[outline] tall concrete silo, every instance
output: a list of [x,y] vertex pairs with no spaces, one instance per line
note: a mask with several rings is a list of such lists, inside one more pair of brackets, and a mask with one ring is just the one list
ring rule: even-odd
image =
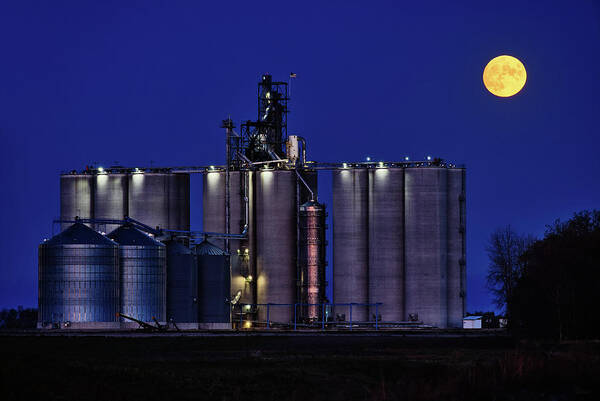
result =
[[447,326],[447,210],[447,169],[435,167],[415,167],[405,169],[405,196],[404,200],[405,214],[405,309],[406,317],[415,316],[426,324],[441,327]]
[[190,230],[190,187],[189,174],[164,172],[132,173],[129,177],[128,191],[129,195],[129,216],[134,219],[152,227],[158,226],[165,229],[184,230]]
[[[229,234],[241,234],[244,228],[248,223],[248,239],[228,239],[231,258],[231,296],[241,290],[240,303],[280,303],[292,304],[297,301],[299,276],[296,261],[297,247],[298,213],[297,204],[311,200],[310,192],[297,177],[295,170],[273,170],[269,169],[252,172],[234,170],[229,172]],[[208,171],[203,178],[203,207],[204,231],[213,232],[227,232],[226,208],[226,173],[222,171]],[[293,316],[293,307],[273,306],[269,311],[269,320],[276,322],[289,322]],[[308,170],[301,172],[307,185],[311,187],[313,194],[317,196],[317,172]],[[266,320],[266,307],[259,307],[259,320]],[[225,240],[214,238],[213,242],[220,246],[225,246]]]
[[[112,232],[107,236],[119,244],[120,266],[120,298],[121,312],[136,319],[152,323],[154,317],[160,322],[166,322],[166,249],[165,245],[153,239],[145,233],[130,225],[125,224]],[[137,323],[131,323],[122,317],[122,327],[137,327]]]
[[[93,200],[94,204],[94,218],[99,219],[111,219],[120,220],[128,215],[128,175],[120,173],[105,173],[92,176],[95,188]],[[103,232],[108,233],[113,231],[120,225],[102,224],[96,224],[96,229]]]
[[81,223],[76,223],[39,246],[39,259],[38,328],[50,328],[56,324],[62,327],[79,328],[95,328],[112,329],[120,327],[116,315],[119,310],[119,249],[116,243]]
[[[248,240],[229,239],[229,248],[231,268],[231,294],[243,291],[239,302],[246,303],[256,303],[253,280],[255,276],[255,264],[254,237],[255,229],[253,223],[253,196],[254,192],[253,177],[253,172],[230,171],[229,183],[230,187],[229,212],[229,233],[234,234],[242,234],[246,221],[246,214],[248,215]],[[225,191],[226,173],[222,171],[211,171],[203,175],[203,231],[222,233],[227,232],[225,198]],[[210,241],[220,247],[225,248],[225,240],[215,238]],[[247,206],[245,199],[247,195],[248,199]],[[246,213],[246,208],[250,209]]]
[[[231,268],[231,295],[235,294],[241,290],[240,303],[256,303],[255,279],[256,275],[256,253],[253,242],[255,231],[253,224],[253,181],[253,172],[231,171],[229,183],[230,187],[229,200],[229,234],[241,234],[244,230],[245,225],[248,224],[248,236],[244,239],[228,239]],[[245,197],[249,197],[246,203]]]
[[[240,269],[239,275],[232,276],[232,294],[236,293],[238,289],[243,286],[244,290],[242,295],[241,302],[250,303],[257,303],[257,293],[256,280],[257,276],[256,253],[256,187],[256,172],[248,172],[245,177],[245,183],[248,190],[247,194],[248,198],[248,204],[247,202],[249,220],[248,233],[248,238],[245,244],[246,248],[242,251],[240,246],[240,252],[244,252],[248,251],[248,255],[244,256],[245,260],[240,262],[240,266],[244,268],[243,263],[245,263],[245,269]],[[251,281],[245,281],[246,271],[254,279]],[[234,283],[234,276],[236,281]]]
[[[333,171],[333,281],[333,299],[334,303],[368,303],[368,280],[369,248],[368,235],[369,231],[368,220],[368,200],[369,178],[367,169],[341,169]],[[368,321],[368,311],[366,307],[353,307],[352,314],[352,321]],[[348,321],[350,317],[348,307],[335,307],[336,314],[345,314]]]
[[[226,231],[225,216],[225,185],[226,177],[225,172],[219,171],[209,171],[203,175],[203,202],[202,206],[203,218],[203,231],[210,232],[218,232],[223,233]],[[224,247],[224,240],[213,239],[213,243],[222,248]]]
[[[297,230],[296,188],[297,180],[295,171],[289,170],[262,170],[256,173],[256,228],[257,298],[258,303],[295,304],[297,294],[297,273],[296,258],[297,244],[296,240]],[[274,306],[269,308],[269,321],[287,323],[293,319],[293,307],[287,306]],[[259,307],[259,320],[267,321],[267,307]]]
[[465,288],[465,231],[465,190],[464,186],[465,180],[465,170],[461,168],[451,168],[447,170],[448,178],[448,202],[447,206],[448,220],[448,240],[447,281],[448,285],[447,289],[448,327],[462,327],[465,310],[466,293]]
[[[229,199],[229,227],[227,227],[226,208],[226,172],[222,171],[209,171],[203,175],[203,217],[204,231],[210,232],[238,234],[242,233],[246,221],[245,210],[245,201],[246,191],[248,191],[252,184],[245,182],[251,180],[251,172],[229,171],[229,184],[230,188]],[[239,241],[230,239],[229,244],[232,252],[239,248]],[[225,247],[225,239],[214,239],[210,241],[221,247]]]
[[[90,174],[63,174],[60,178],[60,214],[61,220],[73,220],[77,217],[84,218],[94,218],[93,195],[95,176]],[[62,223],[61,230],[65,229],[71,225],[70,223]]]
[[[368,217],[369,225],[368,239],[369,243],[369,271],[368,275],[369,291],[369,303],[384,303],[376,309],[383,321],[404,321],[404,185],[404,172],[402,168],[394,168],[378,167],[369,171],[369,213]],[[371,315],[375,314],[376,308],[371,306]]]

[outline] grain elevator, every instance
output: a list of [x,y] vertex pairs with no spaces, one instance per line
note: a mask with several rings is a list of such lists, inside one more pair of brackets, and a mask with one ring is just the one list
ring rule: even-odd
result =
[[[238,128],[231,119],[223,120],[225,164],[190,167],[136,168],[117,166],[68,171],[60,176],[60,234],[40,245],[40,308],[39,327],[117,327],[124,328],[174,325],[183,329],[316,328],[333,330],[412,327],[417,326],[462,327],[466,299],[465,188],[465,168],[429,156],[422,160],[334,162],[308,161],[306,139],[287,133],[288,83],[276,81],[267,73],[258,81],[258,118],[242,122]],[[332,174],[331,203],[328,207],[319,199],[318,179],[322,174]],[[202,205],[190,205],[190,178],[194,174],[202,175]],[[202,208],[203,230],[190,228],[190,207]],[[70,291],[66,288],[95,288],[101,284],[104,292]]]

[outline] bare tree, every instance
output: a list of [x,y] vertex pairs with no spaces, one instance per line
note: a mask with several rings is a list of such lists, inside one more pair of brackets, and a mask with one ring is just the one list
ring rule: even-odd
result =
[[494,296],[494,303],[507,314],[510,311],[506,307],[512,296],[517,281],[523,272],[524,268],[525,259],[522,257],[528,248],[535,240],[533,237],[521,235],[517,233],[509,225],[505,227],[496,229],[491,235],[486,249],[490,262],[488,267],[487,280],[487,286]]

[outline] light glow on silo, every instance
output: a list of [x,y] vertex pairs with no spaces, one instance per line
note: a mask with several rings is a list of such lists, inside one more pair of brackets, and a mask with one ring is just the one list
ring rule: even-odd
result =
[[131,181],[134,188],[135,189],[139,189],[143,184],[144,179],[144,175],[142,174],[133,174],[131,177]]

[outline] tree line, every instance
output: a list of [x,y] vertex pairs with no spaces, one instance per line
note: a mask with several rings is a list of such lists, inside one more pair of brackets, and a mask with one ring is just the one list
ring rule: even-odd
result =
[[0,329],[31,329],[36,327],[37,319],[37,309],[31,308],[23,308],[20,306],[16,309],[4,309],[0,311]]
[[565,339],[571,340],[600,337],[600,223],[600,210],[578,212],[566,222],[558,220],[547,226],[543,239],[517,233],[509,226],[498,229],[491,234],[487,249],[490,262],[488,269],[487,282],[496,303],[507,315],[509,328],[514,334],[527,337]]

